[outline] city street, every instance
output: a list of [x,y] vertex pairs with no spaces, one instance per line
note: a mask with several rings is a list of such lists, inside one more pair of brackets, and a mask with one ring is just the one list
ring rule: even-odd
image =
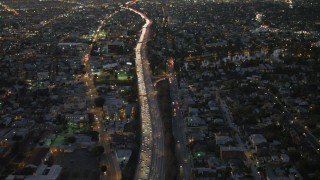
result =
[[176,154],[178,161],[180,165],[179,172],[180,179],[189,179],[191,176],[192,161],[191,156],[187,148],[186,131],[185,122],[183,114],[181,110],[181,102],[179,94],[178,83],[174,70],[174,65],[172,64],[173,65],[168,65],[169,74],[171,74],[170,79],[170,93],[172,101],[173,112],[172,125],[173,134],[175,138],[176,142]]
[[298,118],[293,115],[282,102],[280,102],[279,98],[269,90],[265,92],[270,95],[281,107],[283,109],[283,113],[289,115],[290,120],[289,118],[290,124],[288,121],[289,127],[290,127],[298,132],[303,132],[299,134],[302,138],[302,139],[306,138],[305,139],[314,150],[315,152],[319,154],[320,152],[320,140],[317,139],[308,128],[308,127],[303,125],[298,119]]
[[14,9],[0,2],[0,6],[1,6],[6,10],[11,12],[15,15],[19,15],[19,13]]
[[87,93],[89,101],[91,101],[91,105],[92,105],[89,111],[93,113],[95,117],[95,121],[96,121],[94,129],[99,132],[99,140],[101,147],[102,145],[104,149],[104,153],[102,156],[100,164],[102,165],[106,165],[107,167],[107,173],[102,175],[99,179],[102,179],[121,180],[121,171],[114,152],[110,149],[110,145],[108,141],[106,132],[104,131],[104,127],[102,123],[102,112],[96,109],[93,105],[94,103],[93,104],[94,99],[98,96],[98,93],[95,86],[91,75],[90,56],[91,51],[93,47],[93,43],[95,43],[98,39],[98,34],[102,27],[108,19],[109,19],[114,15],[117,13],[113,13],[115,14],[108,15],[103,19],[95,32],[92,42],[87,49],[81,60],[82,62],[85,66],[86,73],[83,78],[83,79],[85,83],[88,88],[88,93]]

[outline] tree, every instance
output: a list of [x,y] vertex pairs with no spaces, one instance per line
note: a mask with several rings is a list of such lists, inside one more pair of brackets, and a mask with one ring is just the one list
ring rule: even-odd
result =
[[92,113],[88,113],[88,116],[89,122],[93,122],[94,120],[94,114]]
[[94,154],[98,156],[102,155],[104,151],[104,147],[102,146],[95,146],[92,150]]
[[31,167],[24,167],[20,172],[16,172],[17,175],[31,175],[36,171]]
[[16,141],[20,141],[24,138],[22,136],[15,134],[14,135],[12,138],[12,140]]
[[6,90],[4,89],[0,89],[0,95],[5,95],[6,94]]
[[43,163],[50,167],[51,166],[53,165],[54,161],[53,156],[51,156]]
[[56,117],[56,124],[60,125],[61,124],[65,124],[65,118],[62,114],[58,114]]
[[80,65],[80,69],[81,71],[85,71],[85,65]]
[[105,102],[105,99],[102,97],[100,96],[98,97],[94,100],[95,104],[97,107],[101,107],[102,108]]
[[66,140],[67,143],[70,144],[74,143],[76,140],[77,139],[73,136],[69,136],[71,137],[67,137]]
[[104,165],[102,165],[100,169],[102,173],[103,171],[103,173],[107,171],[107,167]]
[[98,141],[99,139],[99,132],[95,131],[89,131],[87,134],[90,136],[92,141]]

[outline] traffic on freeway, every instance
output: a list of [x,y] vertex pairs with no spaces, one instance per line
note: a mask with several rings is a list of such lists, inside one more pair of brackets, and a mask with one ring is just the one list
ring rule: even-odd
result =
[[152,75],[149,65],[145,50],[148,39],[149,33],[149,29],[152,23],[152,22],[147,16],[140,12],[134,9],[130,8],[125,8],[141,16],[145,21],[145,23],[142,28],[141,33],[139,40],[135,49],[136,59],[135,57],[136,69],[138,83],[139,99],[141,115],[141,127],[142,131],[141,136],[141,146],[140,150],[139,161],[136,171],[135,179],[158,179],[160,180],[165,179],[164,164],[164,131],[157,100],[155,93],[154,87],[151,79]]

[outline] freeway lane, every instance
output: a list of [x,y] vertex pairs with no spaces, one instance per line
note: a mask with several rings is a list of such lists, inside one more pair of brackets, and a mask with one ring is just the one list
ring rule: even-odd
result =
[[149,36],[149,29],[152,23],[152,22],[147,16],[140,12],[136,10],[131,8],[126,8],[142,17],[146,21],[141,30],[141,34],[137,45],[135,50],[136,56],[136,70],[138,82],[139,98],[141,118],[141,146],[140,150],[139,163],[136,172],[135,179],[154,179],[161,180],[165,179],[164,160],[164,131],[157,99],[151,78],[152,76],[151,70],[149,66],[148,60],[146,54],[146,44],[148,40]]

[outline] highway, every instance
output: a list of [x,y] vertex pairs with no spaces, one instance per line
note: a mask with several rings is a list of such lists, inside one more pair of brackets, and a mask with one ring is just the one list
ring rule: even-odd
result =
[[136,169],[135,179],[147,180],[152,179],[162,180],[165,179],[164,158],[164,133],[163,126],[158,105],[158,101],[156,95],[153,84],[151,79],[152,75],[151,71],[146,54],[146,44],[148,40],[149,36],[149,29],[152,23],[152,22],[147,16],[140,12],[134,9],[130,8],[125,8],[141,16],[145,20],[145,24],[143,26],[141,30],[141,34],[136,47],[135,50],[136,59],[135,57],[136,69],[138,83],[139,101],[140,105],[141,125],[141,144],[138,165]]
[[170,94],[172,102],[173,111],[172,122],[172,129],[176,142],[176,156],[179,163],[179,174],[178,172],[179,179],[186,179],[186,180],[191,178],[192,162],[191,156],[187,148],[186,131],[184,116],[181,109],[181,103],[178,86],[178,83],[174,69],[173,60],[172,63],[168,63],[168,73],[172,76],[169,80],[170,84]]
[[100,163],[102,165],[107,165],[107,172],[99,177],[102,180],[121,180],[121,171],[115,155],[114,151],[110,149],[110,145],[108,141],[106,132],[104,130],[104,126],[102,122],[102,111],[94,107],[94,100],[98,95],[98,93],[95,86],[91,75],[90,56],[91,50],[92,52],[93,45],[98,39],[98,35],[102,27],[106,22],[110,18],[118,12],[106,16],[100,23],[96,30],[91,43],[86,50],[81,60],[85,67],[86,74],[82,77],[88,89],[87,96],[88,101],[91,102],[91,107],[87,109],[94,114],[95,118],[95,124],[94,128],[99,134],[99,141],[100,145],[104,147],[104,153],[101,158]]

